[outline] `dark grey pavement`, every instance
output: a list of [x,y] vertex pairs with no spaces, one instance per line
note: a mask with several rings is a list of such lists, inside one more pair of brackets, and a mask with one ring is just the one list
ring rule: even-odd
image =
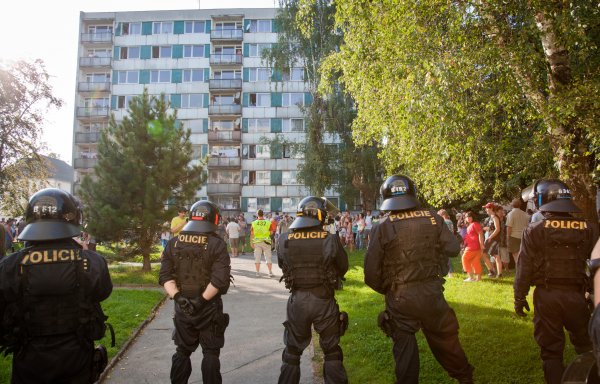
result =
[[[277,267],[275,255],[273,269],[275,277],[267,278],[265,263],[261,264],[261,277],[255,277],[254,261],[250,254],[232,259],[232,274],[235,279],[235,284],[223,298],[225,312],[230,314],[230,323],[225,334],[225,345],[221,352],[221,371],[224,384],[261,384],[276,383],[278,378],[283,348],[283,323],[285,316],[288,293],[283,284],[278,282],[282,271]],[[175,348],[171,338],[173,327],[173,301],[167,300],[159,309],[155,317],[141,333],[122,358],[107,375],[103,383],[168,383],[171,361]],[[312,360],[313,352],[312,345],[302,355],[301,368],[302,373],[301,384],[313,384],[315,380],[312,370]],[[192,356],[193,371],[189,383],[203,383],[200,371],[202,355],[200,347]]]

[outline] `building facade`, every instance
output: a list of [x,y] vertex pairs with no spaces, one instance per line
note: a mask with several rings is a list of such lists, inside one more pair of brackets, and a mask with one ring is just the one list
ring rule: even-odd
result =
[[[308,195],[308,190],[297,181],[297,168],[304,155],[288,143],[303,143],[306,128],[302,108],[313,101],[304,81],[304,67],[291,68],[287,73],[272,70],[261,57],[263,50],[270,49],[277,41],[276,8],[257,9],[234,9],[81,13],[74,132],[73,162],[76,174],[75,194],[84,175],[93,174],[100,131],[106,128],[111,114],[119,121],[127,114],[128,103],[146,87],[150,95],[165,94],[172,106],[178,110],[178,118],[191,132],[195,160],[207,157],[208,182],[197,192],[197,199],[208,199],[219,204],[226,215],[242,212],[251,214],[262,208],[266,212],[294,212],[299,200]],[[331,193],[328,197],[338,204],[338,198]]]

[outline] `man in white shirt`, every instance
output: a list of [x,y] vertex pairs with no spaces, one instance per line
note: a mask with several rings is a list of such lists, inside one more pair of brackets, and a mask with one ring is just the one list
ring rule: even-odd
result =
[[226,232],[229,238],[230,242],[231,251],[232,257],[238,257],[239,253],[238,243],[240,235],[240,227],[238,223],[236,218],[230,220],[226,227]]
[[528,214],[521,209],[521,198],[515,198],[511,204],[513,208],[507,215],[506,224],[509,251],[513,256],[516,266],[518,261],[520,245],[523,232],[527,227],[529,220]]
[[364,236],[366,243],[365,248],[367,250],[370,239],[370,233],[372,228],[373,222],[373,218],[372,214],[370,210],[368,210],[366,215],[365,218],[365,225]]

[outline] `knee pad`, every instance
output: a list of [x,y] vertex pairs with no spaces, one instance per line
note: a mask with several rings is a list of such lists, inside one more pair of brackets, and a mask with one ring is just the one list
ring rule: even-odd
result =
[[300,366],[300,360],[302,352],[300,350],[295,347],[286,347],[282,353],[282,361],[290,365]]
[[326,350],[323,351],[324,355],[324,359],[325,361],[329,361],[336,360],[343,361],[343,353],[341,348],[338,344],[332,348],[325,351]]

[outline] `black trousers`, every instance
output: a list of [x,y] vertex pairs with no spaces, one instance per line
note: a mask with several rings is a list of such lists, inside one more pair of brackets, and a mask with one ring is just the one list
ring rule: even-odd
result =
[[590,314],[583,291],[548,288],[540,286],[534,290],[533,300],[534,308],[534,337],[540,348],[545,380],[549,384],[559,384],[564,373],[563,354],[565,344],[564,329],[568,331],[570,339],[578,355],[592,350],[592,345],[587,326],[590,319]]
[[198,313],[191,316],[184,314],[175,304],[175,310],[173,338],[176,347],[176,352],[173,356],[170,377],[172,383],[182,384],[187,383],[192,371],[190,355],[201,345],[203,356],[201,367],[203,383],[208,384],[219,384],[223,382],[220,371],[220,350],[224,345],[224,334],[228,321],[228,315],[223,314],[223,307],[221,297],[213,300]]
[[47,383],[76,384],[91,383],[93,350],[93,343],[81,341],[75,334],[63,335],[33,338],[20,352],[13,354],[12,384],[43,384]]
[[434,280],[422,283],[400,286],[386,294],[386,310],[389,316],[393,342],[393,352],[396,366],[395,370],[397,383],[419,383],[419,355],[415,333],[422,329],[432,353],[449,375],[462,383],[472,383],[473,368],[469,363],[460,343],[458,336],[459,325],[455,314],[444,298],[442,282],[438,280]]
[[289,297],[287,307],[287,319],[284,323],[284,342],[286,347],[283,353],[281,371],[278,384],[297,384],[300,380],[300,357],[305,348],[309,345],[312,337],[311,324],[319,335],[319,342],[324,354],[324,365],[323,370],[324,380],[326,384],[348,383],[347,375],[343,363],[343,354],[339,346],[340,336],[340,312],[334,297],[321,298],[309,291],[295,291]]

